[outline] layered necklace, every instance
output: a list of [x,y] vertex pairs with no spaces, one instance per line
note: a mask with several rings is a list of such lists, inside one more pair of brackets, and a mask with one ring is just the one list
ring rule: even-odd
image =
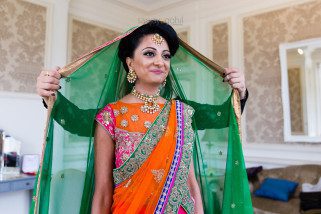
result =
[[160,95],[160,90],[158,90],[156,94],[152,95],[149,95],[138,92],[135,88],[135,85],[130,93],[139,99],[143,101],[144,101],[144,105],[140,108],[143,113],[147,113],[152,114],[160,110],[160,107],[158,103],[157,105],[157,100]]

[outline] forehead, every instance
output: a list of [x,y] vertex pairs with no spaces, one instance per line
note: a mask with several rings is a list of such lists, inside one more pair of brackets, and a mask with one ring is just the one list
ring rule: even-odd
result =
[[154,34],[150,34],[145,36],[141,39],[140,45],[139,43],[138,49],[143,49],[147,47],[152,47],[156,49],[161,51],[166,50],[170,51],[169,50],[169,48],[167,43],[165,39],[163,41],[161,44],[156,44],[153,40]]

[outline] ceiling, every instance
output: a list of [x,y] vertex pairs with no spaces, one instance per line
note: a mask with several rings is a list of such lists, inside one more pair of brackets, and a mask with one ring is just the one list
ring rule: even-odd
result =
[[[166,8],[171,7],[173,7],[188,3],[193,2],[193,0],[156,0],[158,1],[152,0],[105,0],[115,3],[117,3],[130,8],[134,8],[145,12],[152,12],[157,10]],[[197,1],[199,0],[194,0],[194,2]]]

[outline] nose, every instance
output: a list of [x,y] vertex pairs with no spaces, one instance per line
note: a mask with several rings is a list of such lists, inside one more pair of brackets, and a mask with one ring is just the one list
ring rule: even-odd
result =
[[158,55],[156,57],[155,55],[154,61],[154,65],[159,66],[157,67],[162,67],[160,66],[164,65],[164,63],[162,57],[163,56]]

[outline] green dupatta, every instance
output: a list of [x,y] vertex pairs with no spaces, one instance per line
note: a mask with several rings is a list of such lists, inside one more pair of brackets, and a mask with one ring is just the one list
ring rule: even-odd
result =
[[[63,87],[58,93],[56,102],[50,101],[48,108],[48,120],[44,138],[42,160],[37,176],[30,213],[90,213],[92,199],[94,191],[94,152],[93,147],[94,119],[97,112],[107,104],[119,99],[133,87],[126,83],[126,72],[123,68],[117,55],[119,40],[129,34],[132,30],[100,46],[72,63],[61,69]],[[223,82],[222,74],[225,70],[206,58],[182,41],[180,41],[180,46],[176,54],[171,60],[171,69],[166,86],[161,95],[167,99],[180,99],[194,108],[193,127],[196,136],[194,147],[193,158],[196,176],[201,189],[205,213],[231,213],[244,214],[253,213],[241,142],[240,129],[240,103],[237,91],[232,91],[229,85]]]

